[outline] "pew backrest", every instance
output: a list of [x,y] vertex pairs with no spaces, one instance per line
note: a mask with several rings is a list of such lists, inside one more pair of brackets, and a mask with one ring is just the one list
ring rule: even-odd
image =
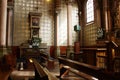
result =
[[49,80],[48,77],[48,76],[45,72],[43,68],[39,63],[39,62],[36,61],[38,60],[33,59],[32,58],[35,69],[35,80],[40,80],[38,79],[43,80]]
[[48,72],[50,71],[46,69],[48,68],[41,66],[41,65],[36,59],[32,59],[33,61],[34,66],[35,70],[35,80],[58,80],[56,76],[52,74],[50,73],[52,72]]
[[[114,75],[104,73],[104,69],[103,71],[102,69],[95,66],[94,66],[87,64],[79,62],[65,58],[61,57],[58,58],[60,66],[62,64],[63,65],[70,66],[70,67],[75,69],[79,71],[92,76],[98,79],[99,80],[119,80],[117,79],[113,76]],[[61,72],[63,71],[60,71],[60,77],[62,73]]]

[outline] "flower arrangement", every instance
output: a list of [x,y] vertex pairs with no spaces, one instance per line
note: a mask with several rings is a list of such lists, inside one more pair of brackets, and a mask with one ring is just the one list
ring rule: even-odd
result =
[[32,47],[34,48],[38,48],[42,40],[41,38],[37,37],[32,37],[31,41],[32,43]]

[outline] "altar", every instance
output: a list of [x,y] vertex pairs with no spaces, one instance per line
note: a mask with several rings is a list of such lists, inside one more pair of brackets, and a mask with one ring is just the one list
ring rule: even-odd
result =
[[20,57],[21,57],[25,55],[33,55],[37,56],[41,53],[47,53],[45,49],[48,49],[46,48],[33,48],[25,47],[21,47],[20,50]]
[[24,60],[22,61],[27,60],[28,60],[32,58],[38,59],[37,60],[42,62],[46,60],[47,59],[49,54],[48,49],[46,43],[42,43],[44,44],[40,44],[42,45],[36,48],[34,48],[27,46],[20,46],[20,58]]

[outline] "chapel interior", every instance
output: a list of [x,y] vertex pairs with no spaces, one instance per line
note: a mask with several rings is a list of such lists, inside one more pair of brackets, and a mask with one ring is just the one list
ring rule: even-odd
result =
[[120,80],[120,0],[0,0],[0,58],[0,80]]

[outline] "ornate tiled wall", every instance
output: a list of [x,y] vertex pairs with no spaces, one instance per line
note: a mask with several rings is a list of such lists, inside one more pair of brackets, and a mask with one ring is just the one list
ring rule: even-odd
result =
[[[42,39],[42,43],[47,43],[47,45],[54,45],[54,12],[53,14],[54,10],[54,6],[53,2],[46,2],[46,0],[14,0],[15,4],[14,2],[14,28],[13,45],[20,45],[22,43],[26,42],[30,37],[29,22],[29,18],[28,16],[29,12],[35,12],[42,13],[42,15],[40,19],[40,26],[39,37],[43,38]],[[59,45],[67,45],[67,7],[64,1],[65,0],[61,0],[61,11],[59,15],[60,16],[59,19],[60,22],[58,34],[58,41]],[[73,6],[72,14],[72,18],[73,22],[72,21],[72,26],[76,25],[78,22],[77,14],[78,12],[77,4],[71,6]],[[74,31],[74,26],[72,31],[73,40],[73,44],[75,40],[76,42],[76,33]],[[51,0],[53,1],[55,0]]]
[[97,34],[97,27],[94,23],[92,24],[87,25],[84,27],[83,40],[84,46],[91,46],[96,44]]
[[22,43],[26,42],[30,37],[29,22],[29,16],[28,18],[29,12],[35,12],[42,13],[42,15],[40,19],[40,26],[39,37],[43,38],[42,39],[42,43],[47,43],[49,45],[53,45],[54,43],[54,19],[53,15],[55,15],[51,12],[54,10],[54,4],[51,2],[46,2],[46,0],[14,0],[15,4],[14,2],[14,35],[13,33],[14,37],[14,39],[13,43],[14,41],[13,45],[20,45]]

